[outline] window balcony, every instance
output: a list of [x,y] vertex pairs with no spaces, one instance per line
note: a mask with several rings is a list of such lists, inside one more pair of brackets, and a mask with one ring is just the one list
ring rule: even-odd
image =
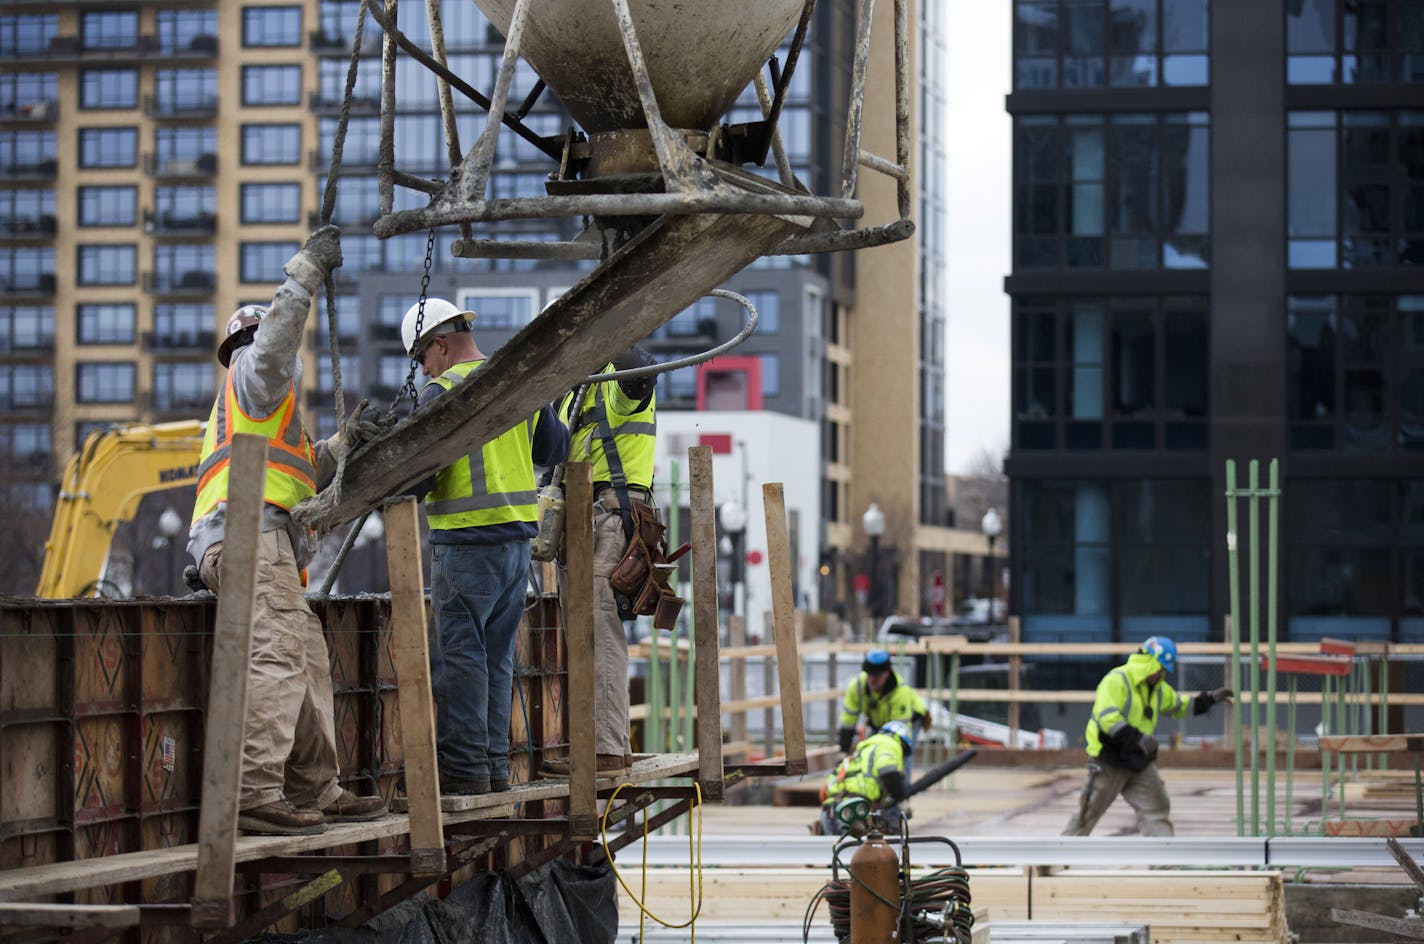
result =
[[54,179],[57,174],[57,162],[53,157],[37,161],[12,161],[0,163],[0,179],[10,180],[31,179]]
[[185,43],[161,42],[158,49],[151,55],[155,57],[170,61],[184,61],[205,60],[215,58],[219,50],[218,37],[214,35],[202,34],[190,37]]
[[158,213],[147,209],[144,213],[144,231],[149,234],[164,236],[191,236],[210,235],[216,232],[216,216],[212,213],[193,213],[185,215],[173,213]]
[[139,35],[131,45],[116,47],[85,48],[77,35],[60,35],[51,38],[45,51],[28,52],[28,55],[53,63],[104,63],[109,64],[140,63],[159,53],[161,45],[155,35]]
[[216,280],[215,272],[204,270],[187,270],[182,272],[144,272],[143,277],[143,287],[145,292],[154,295],[169,295],[193,297],[208,296],[214,292]]
[[54,273],[14,273],[7,275],[0,275],[0,292],[16,298],[40,298],[53,296],[56,286],[56,278]]
[[141,407],[154,414],[167,415],[197,416],[207,414],[212,409],[215,391],[151,391],[141,396]]
[[57,99],[40,99],[26,102],[10,102],[0,105],[0,122],[51,125],[57,120],[59,108]]
[[[335,56],[348,56],[351,51],[351,35],[333,35],[320,30],[309,31],[309,49],[318,55]],[[364,31],[361,51],[363,55],[372,55],[381,51],[381,30],[368,28]]]
[[19,340],[0,337],[0,356],[10,361],[48,361],[52,357],[54,345],[53,334],[47,333],[42,336],[36,335]]
[[52,395],[40,395],[28,393],[23,397],[10,397],[0,394],[0,409],[13,416],[25,417],[46,416],[52,412],[54,403]]
[[162,119],[200,119],[216,117],[218,108],[218,99],[216,94],[193,94],[177,98],[169,96],[144,96],[144,112],[148,117]]
[[188,329],[173,331],[152,331],[143,333],[143,350],[153,353],[179,353],[188,354],[196,352],[210,352],[216,349],[216,331]]
[[[308,97],[309,109],[315,114],[323,116],[337,116],[340,112],[343,101],[339,98],[330,98],[317,93],[310,93]],[[378,115],[380,111],[380,97],[375,95],[367,96],[352,95],[350,114],[360,116]]]
[[215,177],[217,169],[217,154],[206,153],[193,158],[177,158],[160,160],[156,154],[149,153],[144,155],[143,163],[145,171],[151,177],[163,179],[203,179]]
[[57,225],[55,217],[50,214],[38,216],[0,218],[0,240],[10,241],[23,240],[45,240],[52,239],[56,233]]

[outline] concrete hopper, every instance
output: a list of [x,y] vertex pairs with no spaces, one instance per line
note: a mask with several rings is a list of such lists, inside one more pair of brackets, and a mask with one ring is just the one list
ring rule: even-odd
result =
[[[673,128],[707,131],[720,118],[790,32],[806,3],[800,0],[629,0],[630,11],[664,123]],[[587,133],[647,127],[611,0],[540,0],[531,6],[518,49]],[[475,0],[477,6],[499,30],[508,35],[516,0]]]

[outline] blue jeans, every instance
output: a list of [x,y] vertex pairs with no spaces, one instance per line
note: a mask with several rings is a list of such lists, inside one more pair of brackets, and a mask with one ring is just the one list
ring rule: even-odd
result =
[[436,627],[430,646],[433,690],[437,704],[437,746],[441,779],[508,778],[514,648],[524,605],[530,550],[527,540],[496,545],[432,545],[431,591]]

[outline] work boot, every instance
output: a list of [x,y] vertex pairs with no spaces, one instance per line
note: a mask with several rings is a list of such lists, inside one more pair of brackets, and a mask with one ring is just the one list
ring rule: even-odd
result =
[[490,778],[490,792],[505,792],[509,790],[511,786],[510,782],[507,776],[499,776],[495,775]]
[[387,811],[386,801],[381,796],[358,796],[347,790],[343,790],[341,794],[321,811],[327,822],[357,822],[374,820],[383,817]]
[[440,792],[442,796],[472,796],[483,795],[491,792],[491,783],[489,777],[477,777],[475,778],[441,778]]
[[326,830],[323,813],[315,809],[299,809],[287,799],[283,798],[263,805],[240,811],[237,824],[240,831],[253,834],[291,836],[320,834]]
[[[595,759],[595,765],[596,775],[602,777],[612,776],[627,771],[631,765],[627,760],[626,755],[616,754],[596,754]],[[568,777],[570,773],[570,760],[566,757],[546,761],[540,766],[540,775],[555,777]]]

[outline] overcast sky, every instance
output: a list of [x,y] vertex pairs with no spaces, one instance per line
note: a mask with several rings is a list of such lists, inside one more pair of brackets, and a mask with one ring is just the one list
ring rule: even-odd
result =
[[1010,83],[1011,0],[943,0],[948,8],[949,198],[949,288],[946,366],[947,399],[947,459],[950,472],[964,472],[971,461],[985,449],[1002,456],[1009,443],[1009,316],[1002,282],[1009,269],[1010,233],[1011,133],[1004,102]]

